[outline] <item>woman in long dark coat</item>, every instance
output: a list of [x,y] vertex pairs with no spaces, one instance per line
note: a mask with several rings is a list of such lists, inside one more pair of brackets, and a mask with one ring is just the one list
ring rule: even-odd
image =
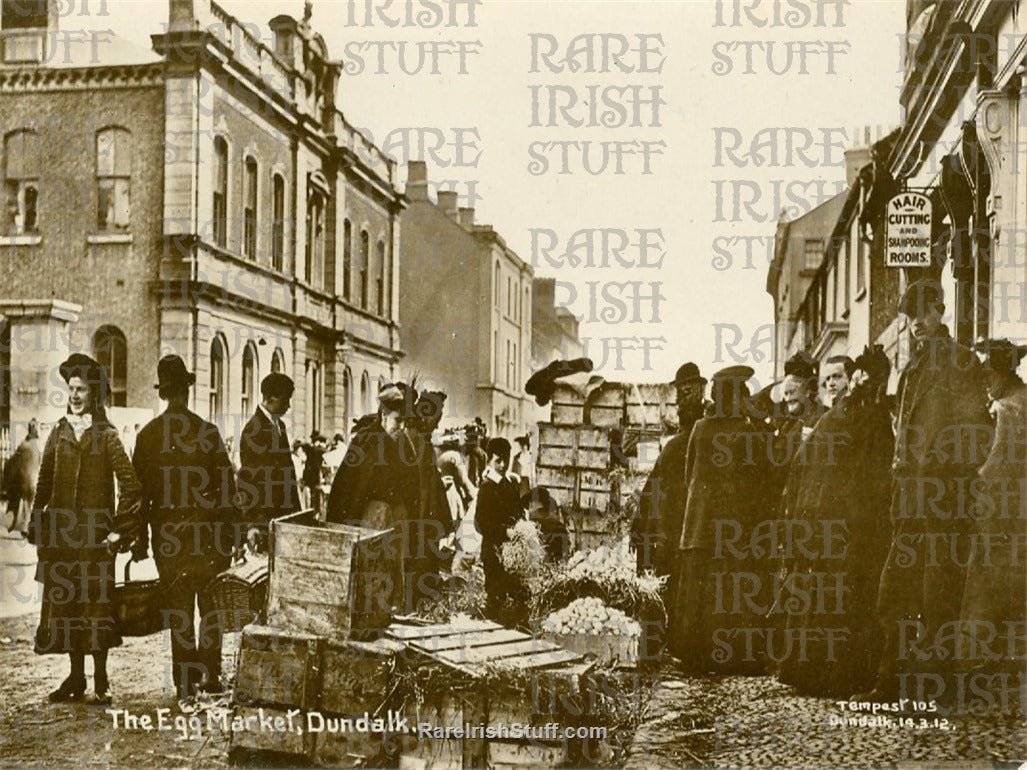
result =
[[672,633],[668,648],[681,659],[687,673],[759,673],[763,661],[747,654],[742,629],[761,627],[764,618],[733,590],[761,576],[750,559],[740,558],[727,546],[729,542],[737,549],[745,547],[765,502],[760,493],[767,467],[766,429],[750,420],[744,408],[749,394],[745,381],[754,374],[752,368],[742,366],[726,368],[713,376],[711,390],[714,404],[710,414],[696,423],[689,439],[685,470],[687,501],[679,540],[680,576],[675,605],[670,613]]
[[[35,638],[36,654],[68,654],[72,672],[48,697],[51,702],[81,700],[86,688],[84,661],[86,653],[93,655],[95,701],[109,703],[109,683],[106,666],[108,649],[121,644],[112,598],[115,550],[126,550],[140,531],[138,511],[141,488],[115,427],[108,422],[103,404],[108,392],[104,372],[97,362],[83,354],[73,354],[59,369],[69,391],[69,411],[52,430],[43,452],[32,513],[31,539],[38,549],[36,580],[44,584],[39,626]],[[112,532],[119,534],[118,548],[107,541]],[[118,485],[118,500],[115,508],[115,477]]]
[[[887,383],[888,363],[875,373],[868,352],[855,362],[845,358],[844,373],[850,378],[857,370],[869,377],[838,400],[820,420],[794,460],[790,482],[795,487],[789,498],[788,516],[812,528],[814,539],[822,546],[805,552],[796,548],[786,555],[789,584],[823,600],[782,602],[787,615],[785,631],[792,643],[778,645],[779,679],[806,694],[842,697],[868,689],[873,683],[883,642],[875,613],[878,581],[889,548],[889,521],[890,466],[894,444],[888,400],[880,395],[880,386]],[[843,536],[827,546],[817,537],[828,530]],[[841,634],[828,645],[824,628],[840,629]],[[803,646],[794,641],[805,633],[809,639]]]

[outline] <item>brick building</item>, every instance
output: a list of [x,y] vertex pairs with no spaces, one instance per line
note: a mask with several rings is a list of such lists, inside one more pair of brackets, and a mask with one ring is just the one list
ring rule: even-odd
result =
[[523,386],[529,375],[532,335],[532,268],[509,248],[502,237],[489,226],[474,223],[474,209],[457,207],[457,192],[439,191],[436,203],[429,198],[426,164],[421,160],[409,163],[406,195],[410,203],[401,216],[403,234],[400,263],[402,340],[407,357],[403,364],[408,377],[416,374],[420,381],[448,392],[444,427],[467,424],[477,416],[485,420],[493,434],[511,437],[524,431],[532,416]]
[[211,0],[170,0],[168,21],[148,52],[106,33],[83,40],[63,40],[56,32],[58,2],[42,0],[25,14],[26,2],[5,0],[0,25],[0,106],[6,212],[0,242],[0,300],[3,382],[1,423],[18,426],[33,415],[52,421],[62,412],[57,366],[72,349],[91,352],[110,369],[115,407],[158,408],[153,385],[158,358],[169,351],[180,354],[197,376],[193,407],[235,435],[259,402],[259,381],[270,371],[283,371],[297,382],[292,411],[293,436],[346,431],[354,417],[375,408],[378,383],[393,376],[402,354],[397,323],[399,214],[406,201],[394,185],[395,165],[345,121],[335,102],[341,63],[330,59],[322,38],[311,29],[310,5],[302,21],[281,14],[270,21],[269,45]]

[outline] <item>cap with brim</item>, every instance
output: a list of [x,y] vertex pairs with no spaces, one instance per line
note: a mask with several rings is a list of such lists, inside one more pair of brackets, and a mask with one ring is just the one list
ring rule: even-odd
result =
[[63,380],[68,383],[72,377],[79,377],[91,386],[96,388],[98,392],[98,397],[101,402],[106,402],[109,395],[109,385],[105,370],[96,360],[85,354],[79,353],[73,353],[59,366],[59,372]]
[[944,290],[939,282],[927,279],[921,279],[909,285],[900,300],[898,310],[902,314],[912,318],[931,309],[938,309],[944,305]]
[[810,379],[818,377],[819,367],[817,361],[803,351],[798,351],[784,363],[784,371],[785,375],[789,375],[804,379]]
[[292,379],[286,375],[278,372],[273,372],[265,377],[261,384],[261,395],[265,397],[276,397],[291,398],[294,392],[294,384]]
[[750,379],[755,373],[751,367],[743,365],[736,365],[727,367],[716,372],[712,377],[713,381],[744,380]]
[[395,384],[390,383],[383,386],[379,391],[378,397],[380,404],[394,409],[402,407],[405,401],[405,396],[403,390]]

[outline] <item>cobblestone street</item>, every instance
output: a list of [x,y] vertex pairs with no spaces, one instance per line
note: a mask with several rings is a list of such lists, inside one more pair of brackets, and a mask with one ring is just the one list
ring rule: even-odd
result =
[[966,717],[953,721],[950,730],[873,727],[842,727],[830,725],[830,718],[844,713],[832,699],[799,696],[771,677],[741,677],[681,678],[668,668],[648,709],[648,716],[639,729],[625,767],[630,769],[694,767],[740,768],[749,767],[901,767],[909,763],[932,767],[1018,767],[1027,759],[1027,729],[1021,720],[1011,717]]
[[[690,767],[901,767],[911,764],[960,767],[1017,767],[1027,758],[1027,727],[1014,718],[978,717],[954,720],[951,730],[832,726],[828,720],[843,713],[833,700],[797,696],[771,677],[740,677],[682,678],[667,666],[624,765],[630,770]],[[82,765],[116,768],[153,767],[227,767],[227,736],[214,732],[197,739],[182,737],[176,730],[145,732],[112,729],[109,715],[95,705],[47,705],[45,695],[65,674],[66,660],[57,656],[35,657],[30,644],[37,617],[26,615],[0,620],[0,665],[7,674],[0,686],[1,713],[0,750],[6,767],[53,766],[74,755]],[[158,708],[170,708],[172,719],[175,713],[169,678],[167,641],[162,635],[129,640],[110,657],[116,707],[152,714]],[[232,671],[236,635],[228,636],[225,647],[225,671]]]

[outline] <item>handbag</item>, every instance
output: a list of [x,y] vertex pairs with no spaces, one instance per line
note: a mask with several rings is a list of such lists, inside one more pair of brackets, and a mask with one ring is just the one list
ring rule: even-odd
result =
[[135,559],[131,558],[124,565],[124,582],[114,584],[113,595],[116,621],[122,636],[136,637],[152,635],[163,631],[163,622],[161,608],[161,581],[157,579],[131,581],[130,568]]

